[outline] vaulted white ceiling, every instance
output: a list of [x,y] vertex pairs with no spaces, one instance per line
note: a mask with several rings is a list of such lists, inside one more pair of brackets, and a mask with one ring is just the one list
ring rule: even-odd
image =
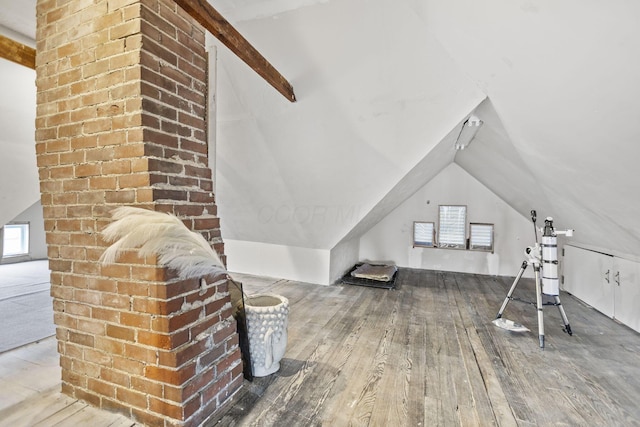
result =
[[[640,155],[638,122],[640,86],[636,81],[640,71],[640,5],[625,0],[603,3],[506,1],[343,0],[322,2],[269,17],[240,12],[237,26],[293,84],[300,102],[291,106],[222,48],[220,52],[219,98],[219,194],[225,234],[232,238],[309,247],[330,248],[343,239],[358,236],[453,160],[526,217],[533,208],[543,216],[554,216],[559,227],[577,229],[574,241],[627,254],[640,254],[640,230],[635,217],[640,208],[640,175],[635,165]],[[448,138],[474,108],[485,123],[472,146],[456,154]]]
[[18,1],[6,0],[0,0],[0,27],[4,35],[13,37],[22,43],[35,47],[36,17],[36,0],[22,0]]
[[[486,97],[454,62],[410,7],[392,0],[372,2],[361,0],[322,3],[280,15],[276,20],[270,18],[241,23],[240,29],[293,84],[299,102],[290,104],[223,48],[220,52],[218,105],[219,121],[218,159],[218,194],[225,235],[236,239],[329,250],[345,237],[423,158],[433,156],[434,148]],[[454,151],[452,142],[447,156],[434,158],[431,167],[436,174],[453,160]],[[383,30],[383,21],[393,32]]]
[[[210,0],[293,85],[299,102],[290,104],[222,45],[218,50],[217,197],[225,238],[330,250],[341,241],[359,236],[453,161],[459,165],[526,217],[533,208],[543,216],[554,216],[559,228],[576,228],[575,242],[628,254],[640,255],[640,173],[636,162],[640,155],[640,83],[640,3],[623,0],[603,2],[566,1],[460,0]],[[473,110],[486,122],[469,148],[456,153],[452,144],[460,125]],[[16,21],[17,31],[30,36],[32,30],[21,30],[24,21],[6,17],[14,8],[30,2],[1,0],[0,25]]]

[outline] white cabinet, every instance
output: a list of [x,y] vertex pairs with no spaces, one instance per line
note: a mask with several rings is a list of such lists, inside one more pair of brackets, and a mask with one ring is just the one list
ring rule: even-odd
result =
[[563,289],[610,317],[615,319],[637,331],[640,331],[640,263],[589,250],[566,245],[564,248],[563,269],[564,282]]
[[568,292],[610,317],[614,318],[614,286],[612,282],[613,256],[570,246],[565,246],[563,271],[564,283],[564,290]]
[[614,294],[615,298],[614,306],[615,310],[614,317],[619,321],[635,330],[640,332],[640,263],[614,257],[614,264],[612,282],[615,288]]

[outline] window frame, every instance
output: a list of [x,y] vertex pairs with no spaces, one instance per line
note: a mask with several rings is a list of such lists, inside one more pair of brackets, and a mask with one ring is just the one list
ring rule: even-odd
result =
[[[436,231],[435,222],[431,221],[413,221],[413,247],[426,247],[430,248],[436,246]],[[421,225],[425,225],[430,223],[431,227],[431,242],[421,242],[423,241],[418,242],[416,239],[416,234],[417,226]],[[428,234],[428,229],[424,231]]]
[[[469,250],[478,251],[489,252],[493,253],[495,244],[495,225],[492,223],[487,223],[469,222]],[[474,245],[473,238],[474,237],[473,230],[474,226],[485,227],[491,227],[490,236],[490,247],[484,246],[478,246]]]
[[[438,212],[438,220],[437,243],[438,248],[446,249],[467,250],[467,205],[439,205]],[[457,208],[463,210],[463,218],[462,223],[457,225],[457,231],[462,230],[463,237],[462,242],[443,242],[442,239],[443,234],[447,235],[452,233],[443,233],[443,208]]]
[[[2,252],[0,255],[0,258],[12,258],[26,256],[30,254],[30,222],[11,222],[6,224],[2,228],[2,242],[1,246]],[[21,243],[21,247],[23,250],[26,249],[26,252],[13,253],[7,254],[6,251],[6,243],[5,243],[7,227],[13,228],[14,227],[18,227],[23,230],[20,237]]]

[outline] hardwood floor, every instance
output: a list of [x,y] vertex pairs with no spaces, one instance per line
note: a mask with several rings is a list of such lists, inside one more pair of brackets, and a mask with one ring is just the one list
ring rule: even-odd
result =
[[28,399],[10,408],[0,411],[0,426],[15,427],[81,427],[85,426],[96,427],[132,427],[137,426],[134,422],[123,416],[98,409],[68,396],[61,394],[58,386],[42,393],[36,398]]
[[[532,332],[514,333],[497,328],[492,323],[513,279],[420,270],[400,269],[396,291],[344,285],[326,287],[238,275],[247,293],[272,292],[286,296],[291,302],[288,348],[278,373],[248,382],[224,412],[209,424],[219,426],[493,426],[623,426],[640,425],[640,335],[602,315],[564,292],[561,298],[574,333],[572,337],[562,332],[562,321],[556,307],[545,307],[546,348],[539,348],[535,306],[513,301],[507,306],[503,317],[528,325]],[[533,280],[522,278],[514,295],[535,302]]]
[[[575,335],[562,333],[562,322],[556,307],[545,307],[546,350],[539,349],[535,306],[512,301],[505,310],[504,317],[525,324],[532,332],[514,333],[497,328],[492,323],[513,279],[419,270],[401,269],[396,291],[347,285],[322,286],[234,274],[248,293],[273,292],[288,297],[291,305],[287,351],[278,373],[249,382],[208,426],[395,426],[640,426],[640,334],[607,318],[566,293],[560,295]],[[0,426],[132,426],[133,422],[121,416],[93,408],[59,393],[59,377],[35,350],[25,347],[23,356],[13,352],[0,355],[0,380],[4,380],[0,401],[14,394],[23,402],[9,401],[0,410]],[[514,296],[534,301],[535,295],[532,279],[522,279]],[[46,343],[55,359],[55,341],[31,345],[43,350]],[[26,369],[17,368],[19,359],[32,360]],[[34,395],[19,397],[25,389],[34,390]]]

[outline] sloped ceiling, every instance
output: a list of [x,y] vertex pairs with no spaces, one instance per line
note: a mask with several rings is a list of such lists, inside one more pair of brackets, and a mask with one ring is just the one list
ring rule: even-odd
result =
[[[477,108],[485,124],[470,148],[455,155],[455,161],[527,218],[531,209],[537,209],[539,217],[554,216],[558,228],[576,228],[575,242],[628,254],[640,254],[640,229],[636,218],[640,208],[639,138],[640,88],[636,78],[640,73],[640,4],[625,1],[599,2],[463,1],[376,1],[343,0],[326,2],[268,17],[243,15],[237,27],[292,81],[300,102],[296,105],[286,105],[221,50],[220,118],[225,121],[219,129],[219,147],[228,163],[219,170],[221,212],[228,237],[314,247],[330,247],[339,237],[353,237],[377,219],[376,205],[407,196],[401,182],[486,95],[490,99]],[[293,210],[311,206],[356,206],[354,217],[331,224],[307,222],[284,215],[278,220],[251,221],[271,202],[274,209],[288,205]],[[235,203],[233,173],[256,178],[244,204]],[[251,147],[260,151],[257,162],[242,164],[239,157]],[[280,160],[278,166],[265,171],[258,163],[272,157]],[[244,131],[243,148],[233,148]],[[267,175],[281,187],[262,181]],[[299,228],[299,236],[286,231]]]
[[[636,164],[640,156],[638,116],[640,112],[640,86],[637,81],[640,70],[640,4],[626,1],[598,2],[567,1],[563,2],[496,1],[488,2],[456,1],[453,8],[449,2],[427,2],[422,15],[426,25],[434,31],[445,49],[488,95],[504,128],[506,139],[485,135],[455,160],[525,216],[529,209],[539,207],[539,214],[555,217],[557,226],[576,228],[574,241],[637,256],[640,252],[640,227],[637,220],[640,207],[640,173]],[[491,128],[496,121],[487,119]]]
[[[408,4],[391,0],[349,0],[315,4],[270,18],[240,22],[237,27],[293,84],[299,102],[290,104],[223,48],[219,54],[217,191],[224,238],[331,250],[394,188],[404,192],[397,184],[439,144],[486,96],[451,59]],[[453,160],[453,141],[447,163],[435,162],[437,172]],[[384,216],[376,215],[366,222],[372,225]],[[397,199],[411,196],[408,192]]]
[[36,0],[22,0],[18,1],[12,0],[0,0],[0,33],[24,44],[35,47],[36,17]]
[[[536,208],[540,216],[554,216],[558,228],[575,227],[575,242],[629,254],[640,254],[640,173],[636,162],[640,155],[640,83],[640,3],[627,1],[587,2],[580,0],[553,1],[461,0],[210,0],[293,85],[299,102],[290,104],[222,46],[218,50],[218,198],[224,238],[315,248],[330,249],[343,239],[357,237],[410,194],[411,189],[453,160],[526,217]],[[447,147],[452,134],[473,109],[486,122],[469,148],[457,154]],[[19,2],[0,0],[2,25]],[[12,28],[20,34],[32,34],[32,30]]]
[[549,216],[552,209],[552,205],[546,196],[530,166],[523,158],[520,153],[512,143],[490,100],[486,99],[473,113],[485,122],[469,146],[463,150],[456,152],[454,161],[475,177],[480,178],[482,183],[504,200],[509,200],[513,208],[528,218],[532,209],[539,211],[541,216]]

